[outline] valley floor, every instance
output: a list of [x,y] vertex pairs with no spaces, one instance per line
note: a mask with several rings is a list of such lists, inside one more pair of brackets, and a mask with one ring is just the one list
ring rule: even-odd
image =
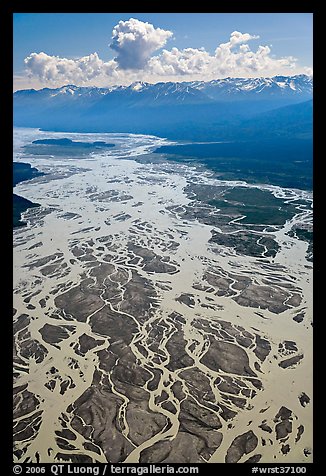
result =
[[[86,141],[103,140],[117,145],[112,149],[74,160],[59,156],[26,156],[21,146],[37,139],[62,137],[59,133],[41,132],[35,129],[15,129],[15,161],[29,162],[47,175],[16,185],[17,194],[41,205],[27,211],[22,217],[28,225],[14,230],[14,461],[19,462],[153,462],[176,463],[225,462],[312,462],[312,271],[307,242],[299,239],[294,230],[311,227],[313,198],[309,192],[218,180],[211,172],[185,164],[171,162],[151,152],[167,141],[156,137],[121,134],[63,134],[70,139]],[[280,225],[245,223],[235,207],[222,209],[207,203],[200,198],[209,189],[216,199],[231,190],[240,192],[251,187],[269,193],[280,200],[280,214],[291,203],[293,213]]]

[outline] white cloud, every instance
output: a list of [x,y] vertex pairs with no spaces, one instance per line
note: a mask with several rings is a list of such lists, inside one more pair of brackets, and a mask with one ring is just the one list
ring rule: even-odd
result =
[[233,31],[228,42],[220,44],[216,49],[213,56],[203,49],[198,49],[188,48],[181,50],[174,48],[170,51],[165,50],[158,56],[151,58],[148,64],[150,73],[155,76],[156,75],[183,76],[188,75],[192,77],[203,76],[207,79],[229,76],[240,76],[273,75],[277,71],[280,75],[284,70],[288,71],[296,66],[296,58],[290,57],[276,59],[271,56],[271,49],[267,46],[259,46],[256,51],[252,51],[247,43],[249,41],[260,37],[244,33]]
[[152,53],[164,46],[169,38],[173,36],[172,32],[168,30],[164,30],[160,28],[155,28],[152,24],[143,22],[131,17],[128,21],[120,21],[114,28],[112,34],[112,42],[109,46],[119,54],[115,59],[119,67],[124,70],[129,69],[141,70],[145,67]]
[[[271,56],[271,49],[267,46],[260,45],[256,51],[252,51],[247,43],[242,42],[258,37],[247,38],[251,35],[245,34],[243,35],[238,32],[233,32],[228,43],[219,45],[215,52],[214,65],[213,69],[216,74],[232,76],[237,75],[259,75],[288,74],[289,70],[294,69],[297,62],[296,58],[290,56],[278,59]],[[240,43],[243,43],[237,49],[236,46]]]
[[37,53],[33,52],[24,61],[29,76],[35,76],[40,80],[44,82],[55,83],[59,81],[77,83],[82,84],[101,75],[108,75],[114,72],[115,66],[114,61],[105,62],[100,59],[97,53],[93,53],[88,56],[85,56],[78,59],[72,59],[62,58],[55,56],[50,56],[43,52]]
[[250,40],[259,38],[260,37],[255,35],[251,35],[248,33],[242,33],[237,31],[233,31],[231,34],[229,42],[224,44],[221,44],[220,47],[232,47],[238,44],[245,43],[246,43]]
[[313,75],[313,69],[309,67],[304,67],[304,74],[305,74],[312,77]]
[[44,85],[59,86],[66,84],[106,86],[114,84],[129,84],[134,81],[139,80],[153,82],[164,81],[209,80],[228,76],[235,77],[272,76],[278,74],[290,74],[307,73],[308,69],[298,67],[296,58],[289,56],[281,58],[277,58],[272,55],[270,47],[261,45],[252,51],[248,43],[252,40],[258,40],[258,36],[237,31],[232,32],[228,41],[217,46],[214,54],[210,54],[204,48],[164,49],[155,56],[152,54],[164,46],[173,35],[171,31],[161,29],[135,19],[131,18],[127,21],[121,21],[113,28],[111,48],[118,53],[115,59],[106,62],[99,58],[97,53],[75,59],[62,58],[48,55],[44,52],[32,53],[24,60],[27,72],[30,80],[35,79]]
[[149,72],[154,75],[173,75],[177,76],[179,75],[200,74],[209,68],[212,60],[211,56],[203,49],[185,48],[187,49],[180,50],[174,47],[171,51],[165,50],[158,56],[151,58],[148,65]]

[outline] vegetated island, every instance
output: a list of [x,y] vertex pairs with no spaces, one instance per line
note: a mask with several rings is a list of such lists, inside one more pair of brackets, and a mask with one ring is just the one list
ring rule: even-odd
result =
[[60,145],[70,147],[81,147],[85,148],[100,147],[113,147],[116,145],[112,143],[107,143],[103,141],[86,142],[74,141],[67,138],[63,138],[61,139],[42,139],[36,140],[32,142],[33,144],[54,145]]
[[115,147],[115,144],[102,141],[86,142],[76,141],[66,138],[55,139],[47,138],[33,141],[32,143],[24,146],[24,149],[29,153],[37,155],[45,155],[64,156],[67,158],[73,158],[87,155],[93,151],[102,149]]
[[[45,175],[44,173],[33,167],[29,163],[17,162],[13,162],[13,187],[19,183],[36,177]],[[26,222],[21,220],[21,214],[29,208],[41,206],[38,204],[30,201],[18,195],[13,194],[13,227],[26,226]]]

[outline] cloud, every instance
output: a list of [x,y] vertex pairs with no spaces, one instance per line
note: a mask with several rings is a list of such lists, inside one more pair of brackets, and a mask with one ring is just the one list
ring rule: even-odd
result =
[[158,52],[174,34],[170,31],[157,28],[148,23],[131,18],[127,21],[120,21],[113,29],[111,47],[117,54],[115,58],[106,62],[101,59],[96,52],[76,59],[71,59],[48,55],[44,52],[32,53],[24,60],[29,79],[35,78],[39,82],[56,86],[66,84],[106,86],[116,84],[127,84],[139,80],[151,82],[165,81],[208,80],[229,76],[234,77],[245,77],[282,75],[306,73],[309,69],[297,66],[297,59],[291,56],[277,58],[272,54],[269,46],[260,45],[254,50],[250,48],[249,41],[258,40],[258,36],[237,31],[232,32],[227,42],[219,44],[212,55],[203,48],[191,48],[179,49],[175,47]]
[[37,53],[33,52],[24,61],[29,76],[35,76],[40,80],[46,82],[55,83],[59,81],[78,83],[84,83],[97,77],[100,75],[109,75],[113,73],[115,68],[115,65],[113,61],[105,62],[100,59],[97,53],[93,53],[88,56],[86,56],[76,59],[61,58],[56,56],[50,56],[43,52]]
[[304,70],[304,74],[305,74],[312,77],[313,75],[313,69],[309,67],[304,67],[303,70]]
[[187,49],[180,50],[174,47],[171,51],[165,50],[158,56],[154,57],[149,60],[148,68],[151,74],[156,75],[176,75],[174,76],[183,75],[181,76],[187,75],[200,74],[209,68],[212,61],[212,59],[208,52],[203,49],[185,48]]
[[229,42],[224,44],[221,44],[220,47],[230,47],[230,48],[238,44],[245,43],[246,43],[250,40],[255,39],[259,39],[259,36],[255,35],[251,35],[248,33],[244,33],[244,34],[238,31],[233,31],[231,34]]
[[151,58],[148,64],[150,72],[154,75],[185,76],[186,75],[194,77],[199,76],[204,76],[208,79],[214,77],[258,75],[256,74],[273,75],[277,70],[280,74],[285,69],[289,70],[294,68],[296,64],[296,58],[290,57],[276,59],[271,56],[271,49],[267,46],[259,46],[256,51],[252,51],[247,43],[248,41],[260,38],[250,34],[233,31],[228,42],[220,44],[216,49],[214,55],[210,55],[204,48],[200,49],[188,48],[181,50],[174,48],[170,51],[165,50],[158,56]]
[[271,49],[267,46],[259,45],[257,51],[252,51],[247,43],[250,40],[260,38],[257,36],[253,36],[247,33],[243,34],[235,30],[231,35],[229,42],[221,44],[216,48],[215,53],[213,71],[219,75],[227,75],[232,76],[238,72],[243,75],[250,75],[262,74],[267,75],[280,74],[295,68],[298,59],[291,56],[277,59],[271,56]]
[[128,21],[120,21],[114,28],[112,34],[112,42],[109,46],[119,54],[115,59],[119,67],[124,70],[130,69],[139,70],[145,67],[152,53],[164,46],[169,38],[173,36],[172,32],[168,30],[164,30],[160,28],[155,28],[152,24],[143,22],[131,17]]

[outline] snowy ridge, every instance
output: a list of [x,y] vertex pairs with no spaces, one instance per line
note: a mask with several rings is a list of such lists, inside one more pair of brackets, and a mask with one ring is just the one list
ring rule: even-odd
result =
[[14,96],[19,96],[33,94],[38,94],[48,98],[62,97],[79,98],[83,97],[88,98],[99,98],[112,94],[122,93],[148,95],[152,95],[152,100],[156,101],[163,97],[173,97],[179,101],[185,101],[191,98],[200,101],[204,101],[230,99],[231,95],[249,99],[253,96],[272,96],[297,95],[312,96],[313,85],[313,81],[312,77],[305,75],[297,75],[295,76],[275,76],[271,78],[229,78],[217,79],[206,82],[202,81],[182,82],[162,82],[153,84],[141,81],[135,82],[128,86],[111,86],[106,88],[92,87],[80,87],[73,85],[67,85],[53,89],[45,88],[38,91],[32,89],[17,91]]
[[195,81],[188,84],[192,87],[201,90],[214,99],[224,96],[237,95],[255,94],[270,95],[301,94],[312,95],[313,83],[312,77],[305,75],[297,75],[295,76],[276,76],[269,78],[228,78],[213,80],[209,82],[199,82]]

